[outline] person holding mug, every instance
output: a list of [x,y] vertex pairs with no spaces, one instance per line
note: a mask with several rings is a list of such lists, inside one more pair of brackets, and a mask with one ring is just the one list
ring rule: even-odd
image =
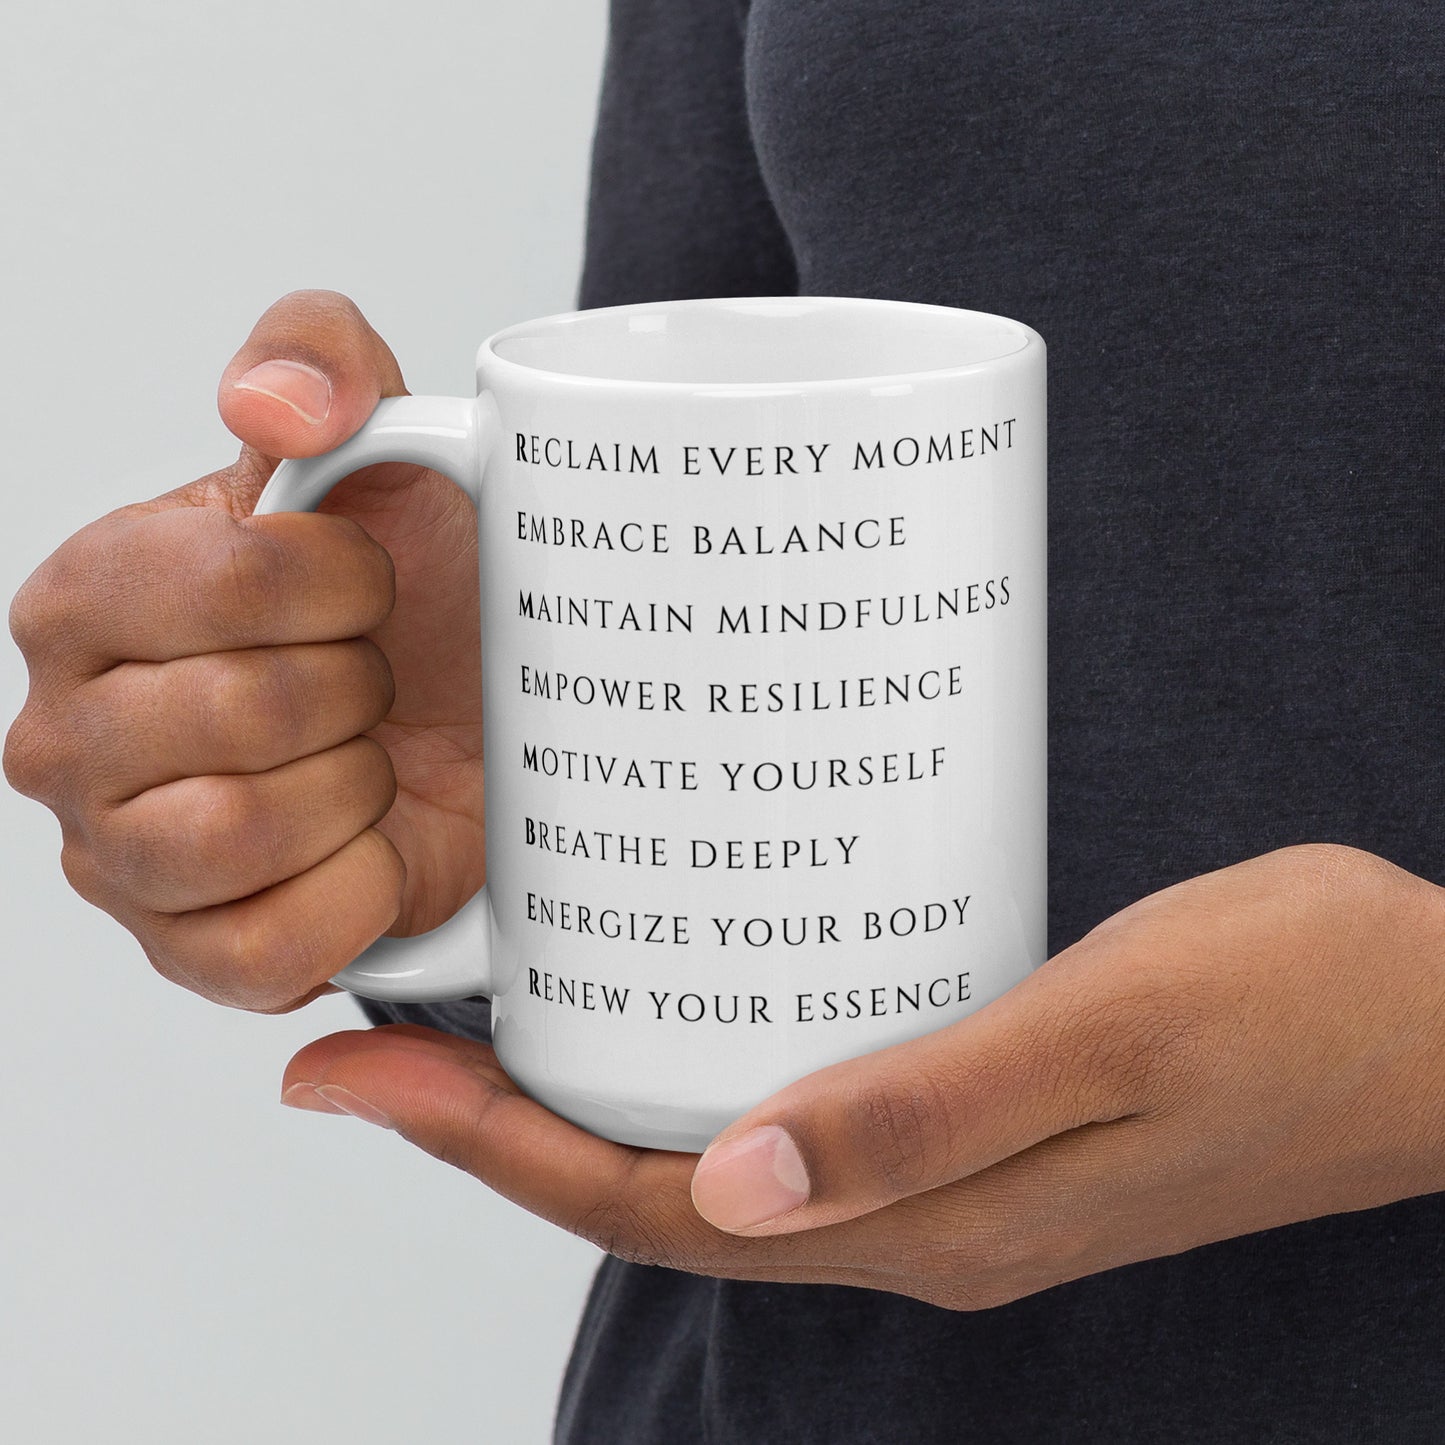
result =
[[[587,310],[732,297],[864,298],[1015,316],[1049,343],[1049,887],[1046,949],[946,1023],[806,1072],[727,1121],[700,1157],[547,1109],[497,1063],[484,998],[366,1002],[374,1027],[318,1040],[287,1068],[285,1102],[381,1124],[607,1251],[564,1386],[557,1435],[563,1441],[1044,1441],[1436,1440],[1445,1430],[1435,1376],[1445,1285],[1445,889],[1437,811],[1445,770],[1438,688],[1442,417],[1435,371],[1441,103],[1431,78],[1445,20],[1422,0],[1396,0],[1364,22],[1302,14],[1270,26],[1168,4],[1143,16],[1028,17],[922,2],[908,11],[713,1],[665,10],[614,0],[580,301]],[[263,316],[221,380],[220,411],[243,445],[233,466],[92,523],[27,582],[11,613],[33,690],[6,743],[7,776],[61,817],[67,877],[135,933],[162,974],[226,1005],[272,1012],[302,1006],[382,937],[442,930],[498,886],[485,855],[476,511],[455,477],[405,460],[366,464],[327,495],[255,513],[279,458],[321,458],[387,418],[406,389],[392,353],[345,298],[315,291],[285,298]],[[523,1025],[529,962],[518,945],[493,957],[499,1021]],[[962,805],[931,816],[926,836],[953,857],[976,817]],[[501,398],[517,468],[548,441]],[[937,954],[983,969],[998,950],[960,928]],[[894,981],[919,943],[877,938]],[[890,478],[881,495],[907,517],[914,482]]]

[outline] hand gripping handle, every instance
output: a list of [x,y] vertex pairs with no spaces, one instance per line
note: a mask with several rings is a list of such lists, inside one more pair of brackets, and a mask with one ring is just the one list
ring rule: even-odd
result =
[[[314,510],[337,482],[354,471],[382,461],[421,464],[448,476],[478,506],[482,465],[496,427],[485,401],[433,396],[383,398],[360,430],[331,452],[315,457],[281,462],[256,503],[255,514]],[[331,982],[363,997],[391,1001],[433,1001],[491,993],[491,911],[485,887],[447,921],[428,933],[404,938],[381,936]]]

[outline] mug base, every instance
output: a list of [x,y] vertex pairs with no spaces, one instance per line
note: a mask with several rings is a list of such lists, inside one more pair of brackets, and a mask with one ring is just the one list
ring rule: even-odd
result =
[[527,1094],[555,1114],[604,1139],[634,1147],[698,1154],[702,1152],[716,1135],[745,1110],[709,1110],[658,1105],[655,1101],[630,1109],[616,1102],[562,1095],[548,1096],[550,1091],[517,1080]]

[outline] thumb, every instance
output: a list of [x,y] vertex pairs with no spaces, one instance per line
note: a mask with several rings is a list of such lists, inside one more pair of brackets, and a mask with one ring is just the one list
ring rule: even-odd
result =
[[752,1235],[787,1233],[845,1221],[965,1177],[1066,1129],[1123,1117],[1138,1105],[1138,1048],[1144,1017],[1099,970],[1067,950],[975,1014],[936,1032],[822,1069],[784,1088],[721,1133],[702,1156],[693,1175],[692,1198],[699,1213],[717,1228]]
[[382,397],[407,393],[396,358],[353,301],[335,291],[295,291],[279,299],[263,314],[223,374],[218,390],[218,406],[223,422],[244,444],[240,464],[233,470],[239,486],[257,493],[281,457],[306,457],[330,451],[357,431]]

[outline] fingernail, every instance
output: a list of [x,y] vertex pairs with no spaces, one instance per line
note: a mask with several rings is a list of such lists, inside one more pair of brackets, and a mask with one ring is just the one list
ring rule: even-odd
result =
[[810,1189],[806,1166],[791,1136],[781,1126],[762,1126],[709,1148],[699,1162],[692,1179],[692,1199],[699,1213],[718,1228],[736,1231],[768,1222],[806,1202]]
[[296,1109],[341,1115],[344,1111],[329,1103],[317,1093],[316,1087],[309,1083],[296,1083],[284,1090],[281,1099],[282,1104]]
[[335,1109],[382,1128],[393,1129],[392,1120],[372,1105],[345,1089],[334,1085],[321,1085],[316,1087],[317,1094]]
[[265,361],[251,368],[233,383],[234,388],[261,393],[284,403],[311,425],[321,424],[329,413],[332,397],[330,380],[320,371],[306,364],[290,360],[275,359]]

